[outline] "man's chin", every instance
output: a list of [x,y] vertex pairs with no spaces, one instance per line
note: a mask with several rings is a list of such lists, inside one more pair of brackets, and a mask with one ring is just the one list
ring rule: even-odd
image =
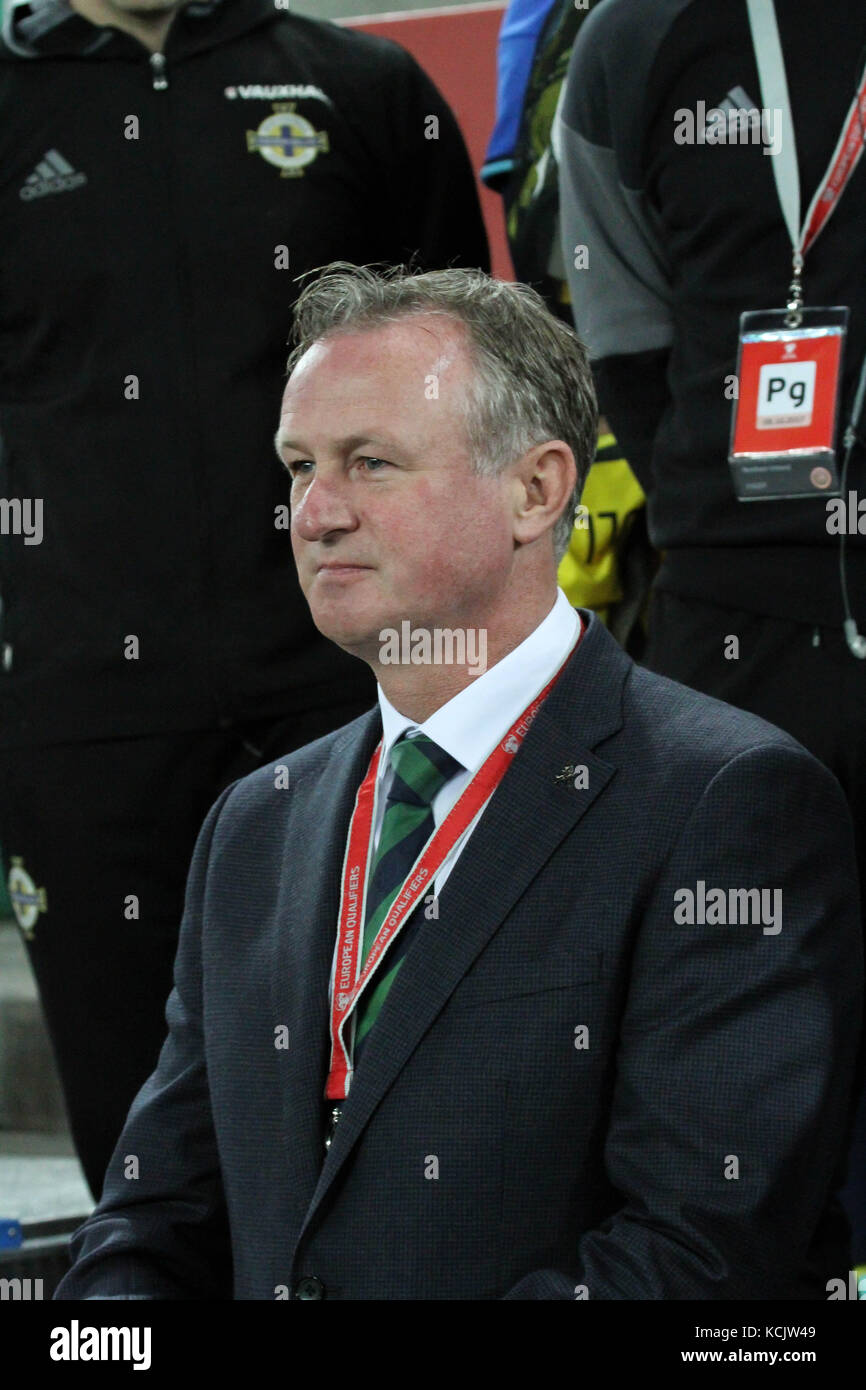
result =
[[381,641],[381,630],[378,626],[373,630],[366,624],[354,624],[350,622],[342,621],[333,614],[318,614],[313,610],[312,615],[316,627],[322,635],[348,653],[370,664],[377,662]]

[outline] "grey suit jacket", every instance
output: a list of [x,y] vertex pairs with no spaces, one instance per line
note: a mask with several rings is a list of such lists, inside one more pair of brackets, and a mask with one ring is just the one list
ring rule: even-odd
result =
[[832,1195],[843,1146],[861,1009],[862,955],[855,862],[848,811],[836,780],[792,739],[769,724],[637,667],[589,612],[587,632],[504,777],[442,891],[438,917],[422,923],[369,1038],[327,1158],[323,1146],[323,1091],[328,1059],[327,998],[345,841],[355,794],[381,731],[378,709],[288,757],[288,789],[269,766],[227,788],[206,818],[191,867],[162,1056],[132,1106],[95,1212],[73,1236],[74,1264],[55,1297],[426,1299],[558,1298],[629,1299],[824,1298],[827,1279],[847,1276],[847,1229]]

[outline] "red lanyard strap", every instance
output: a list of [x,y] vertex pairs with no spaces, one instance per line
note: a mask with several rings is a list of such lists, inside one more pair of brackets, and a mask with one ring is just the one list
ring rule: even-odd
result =
[[331,1058],[325,1096],[331,1100],[343,1099],[348,1093],[353,1069],[343,1032],[360,995],[423,894],[450,853],[498,785],[523,742],[537,714],[579,644],[583,631],[582,624],[580,636],[550,681],[521,714],[497,744],[441,825],[436,829],[409,872],[375,938],[361,970],[361,955],[375,811],[377,778],[382,746],[378,744],[355,800],[343,868],[341,900],[330,1007]]
[[863,129],[866,124],[866,73],[852,102],[825,177],[815,195],[809,208],[801,236],[800,252],[804,256],[833,213],[863,153]]
[[795,136],[783,56],[773,0],[746,0],[764,107],[782,113],[781,146],[771,155],[778,196],[792,244],[795,269],[802,268],[803,259],[836,208],[863,152],[863,126],[866,122],[866,72],[863,77],[846,116],[838,142],[801,227],[800,222],[801,201]]

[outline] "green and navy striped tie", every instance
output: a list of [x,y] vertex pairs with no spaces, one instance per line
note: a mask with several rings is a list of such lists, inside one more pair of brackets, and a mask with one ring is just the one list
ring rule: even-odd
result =
[[[393,775],[368,888],[362,960],[366,958],[378,932],[409,873],[435,828],[432,805],[435,796],[448,780],[461,770],[462,765],[425,734],[403,735],[391,748],[390,759]],[[355,1039],[354,1064],[358,1060],[359,1048],[377,1017],[406,951],[411,924],[406,923],[382,965],[359,1003]],[[423,898],[413,911],[413,917],[423,903]]]

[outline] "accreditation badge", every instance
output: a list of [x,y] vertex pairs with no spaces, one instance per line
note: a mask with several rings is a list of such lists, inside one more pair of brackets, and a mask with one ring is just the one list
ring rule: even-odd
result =
[[838,495],[840,490],[835,448],[843,356],[849,313],[848,307],[802,308],[798,327],[790,327],[790,310],[762,310],[741,314],[737,370],[738,392],[732,419],[729,460],[736,496],[741,501]]

